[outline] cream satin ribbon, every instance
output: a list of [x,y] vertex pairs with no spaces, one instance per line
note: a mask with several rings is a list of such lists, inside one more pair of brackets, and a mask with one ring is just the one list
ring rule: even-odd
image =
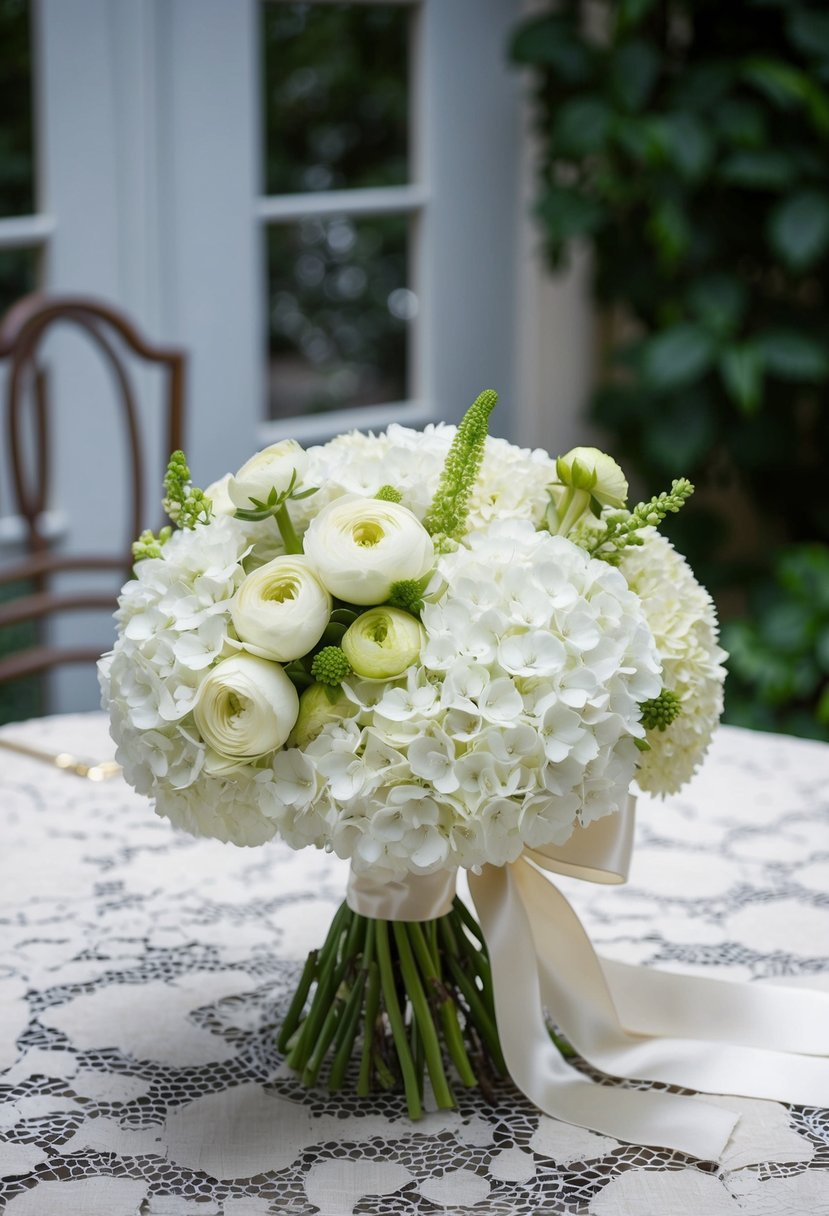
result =
[[[633,839],[635,802],[632,798],[623,812],[577,830],[564,847],[529,850],[512,867],[486,867],[480,876],[470,874],[470,889],[490,951],[499,1031],[508,1068],[521,1089],[547,1114],[636,1143],[676,1149],[701,1158],[719,1160],[736,1117],[700,1099],[647,1091],[609,1090],[601,1085],[574,1101],[561,1082],[563,1060],[548,1035],[541,1008],[545,1008],[583,1058],[611,1076],[666,1083],[694,1090],[822,1106],[829,1104],[829,1060],[813,1058],[829,1056],[829,998],[823,994],[665,973],[599,959],[577,914],[561,892],[536,867],[596,882],[619,883],[626,881]],[[610,1094],[622,1095],[611,1111],[606,1100]]]
[[[722,1093],[829,1107],[829,1059],[814,1058],[829,1056],[829,997],[820,993],[680,975],[599,959],[576,912],[555,885],[536,868],[600,883],[625,883],[632,850],[635,804],[631,798],[624,811],[576,831],[564,847],[529,850],[514,864],[469,874],[469,885],[490,954],[497,1022],[505,1059],[513,1081],[547,1115],[633,1143],[677,1150],[708,1161],[720,1159],[738,1116],[700,1098],[597,1084],[566,1062],[550,1038],[544,1016],[545,1008],[584,1060],[610,1076],[671,1084],[708,1093]],[[429,920],[448,911],[454,891],[454,875],[444,873],[383,885],[361,876],[350,881],[348,903],[356,912],[385,919]]]

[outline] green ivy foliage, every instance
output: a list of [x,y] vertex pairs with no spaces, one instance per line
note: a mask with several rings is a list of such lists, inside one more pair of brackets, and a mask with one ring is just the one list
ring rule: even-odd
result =
[[[829,8],[816,0],[605,0],[586,7],[574,0],[561,0],[516,31],[513,59],[534,69],[541,157],[537,210],[551,264],[560,266],[576,240],[588,240],[595,251],[595,291],[602,304],[620,306],[629,323],[613,347],[592,412],[650,492],[672,477],[687,475],[701,490],[703,506],[682,514],[671,531],[700,574],[726,602],[798,601],[788,581],[772,570],[771,547],[829,539],[826,463],[829,441]],[[820,727],[818,682],[809,693],[795,688],[768,704],[764,725],[812,732]],[[763,541],[752,550],[735,539],[735,501],[753,517]],[[768,677],[734,656],[734,681],[761,694]],[[728,696],[727,710],[744,719],[738,690]],[[800,640],[816,664],[815,637],[806,631]],[[753,628],[747,619],[732,637],[746,638]]]

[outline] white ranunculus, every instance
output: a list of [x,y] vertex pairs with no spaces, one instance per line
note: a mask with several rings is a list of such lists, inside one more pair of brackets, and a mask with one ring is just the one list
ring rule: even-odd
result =
[[613,458],[595,447],[576,447],[556,459],[556,471],[560,482],[575,489],[587,491],[603,505],[616,508],[624,507],[628,494],[628,483],[621,468]]
[[413,512],[399,504],[351,495],[345,495],[330,503],[312,521],[305,535],[304,547],[322,580],[332,594],[348,602],[360,605],[378,605],[388,598],[393,582],[420,578],[434,565],[434,547],[430,536]]
[[222,661],[211,670],[201,685],[194,710],[195,723],[203,739],[213,751],[224,757],[253,759],[273,752],[285,742],[298,716],[299,700],[294,686],[279,664],[248,654],[241,654]]
[[235,515],[236,505],[229,496],[228,486],[232,475],[228,473],[209,485],[204,492],[211,501],[211,507],[213,515]]
[[330,689],[320,683],[315,683],[303,691],[300,698],[299,713],[292,735],[291,742],[295,747],[303,748],[316,737],[328,723],[338,723],[347,718],[357,716],[358,706],[348,699],[341,689]]
[[247,575],[232,602],[231,615],[237,635],[251,653],[280,662],[287,662],[304,656],[318,643],[329,621],[332,607],[331,597],[315,573],[307,557],[300,555],[279,556]]
[[254,499],[266,503],[271,490],[275,489],[278,495],[286,491],[291,482],[292,476],[296,474],[295,486],[300,485],[307,463],[307,455],[301,445],[293,439],[281,441],[262,450],[249,459],[228,482],[227,489],[230,498],[237,508],[247,510],[252,509]]
[[425,632],[417,620],[407,612],[382,605],[363,613],[348,627],[341,641],[341,647],[356,674],[367,679],[388,679],[398,677],[418,660],[425,638]]

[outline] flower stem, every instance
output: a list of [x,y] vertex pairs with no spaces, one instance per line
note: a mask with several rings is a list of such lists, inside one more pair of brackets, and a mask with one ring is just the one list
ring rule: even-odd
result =
[[282,539],[287,554],[303,554],[303,546],[290,518],[287,506],[284,502],[275,512],[275,517]]
[[[380,1006],[380,977],[377,963],[372,959],[368,964],[367,970],[368,976],[366,991],[362,1052],[357,1087],[357,1096],[368,1096],[371,1090],[371,1071],[375,1040],[375,1030]],[[372,921],[369,928],[373,927]]]
[[415,963],[407,931],[412,927],[402,922],[394,922],[393,931],[399,955],[401,970],[407,994],[416,1018],[426,1057],[426,1063],[436,1100],[440,1109],[452,1109],[455,1105],[443,1067],[439,1042],[435,1026]]
[[456,1007],[449,993],[441,983],[435,962],[428,947],[421,925],[417,923],[410,923],[407,927],[417,961],[424,978],[431,987],[435,998],[439,1003],[439,1009],[446,1046],[463,1084],[468,1087],[474,1087],[477,1081],[465,1049]]
[[299,984],[295,992],[284,1020],[277,1041],[278,1052],[285,1053],[291,1038],[298,1025],[316,970],[320,951],[314,950],[309,953],[302,972]]
[[346,1069],[351,1056],[359,1022],[367,974],[366,970],[361,970],[350,992],[338,1030],[335,1045],[335,1055],[329,1078],[328,1087],[330,1092],[335,1092],[341,1088]]
[[392,966],[387,922],[377,920],[376,925],[376,944],[381,981],[383,1002],[388,1016],[403,1078],[409,1115],[414,1120],[420,1119],[422,1113],[418,1083],[411,1054],[406,1036],[404,1020],[399,1005]]

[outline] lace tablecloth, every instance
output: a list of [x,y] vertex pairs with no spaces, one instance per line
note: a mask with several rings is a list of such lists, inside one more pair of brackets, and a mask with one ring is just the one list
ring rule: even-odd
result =
[[[280,844],[248,851],[178,835],[118,780],[98,785],[0,751],[0,1208],[10,1216],[233,1216],[472,1212],[495,1216],[585,1213],[595,1216],[691,1216],[829,1214],[829,1112],[726,1097],[715,1099],[743,1114],[721,1167],[625,1144],[541,1117],[507,1082],[496,1089],[494,1106],[467,1092],[458,1114],[430,1113],[420,1124],[409,1123],[399,1095],[360,1100],[302,1088],[276,1052],[273,1035],[301,960],[322,935],[345,887],[344,863],[311,851],[296,855]],[[641,799],[636,857],[630,886],[610,889],[564,882],[602,951],[619,959],[702,973],[829,988],[829,746],[723,728],[704,772],[687,792],[665,804]],[[102,715],[51,718],[5,729],[6,736],[99,757],[112,753]]]

